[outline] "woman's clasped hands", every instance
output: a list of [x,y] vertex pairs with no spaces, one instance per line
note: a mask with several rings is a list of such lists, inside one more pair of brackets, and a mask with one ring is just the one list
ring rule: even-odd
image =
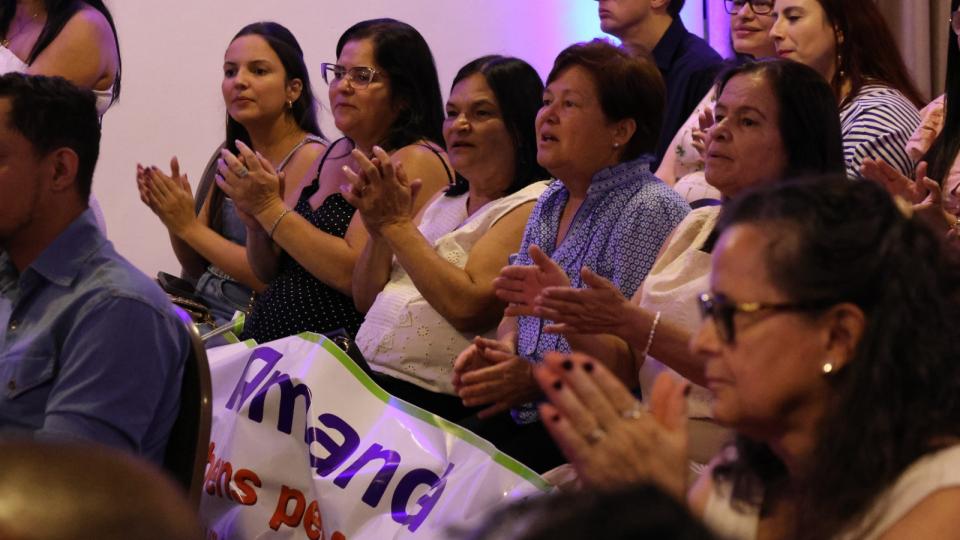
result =
[[414,217],[414,203],[422,182],[418,179],[410,180],[405,172],[402,164],[394,164],[388,153],[378,146],[373,146],[373,157],[369,158],[357,149],[352,150],[352,156],[359,167],[356,171],[347,166],[342,167],[348,183],[339,187],[345,199],[360,212],[364,224],[369,234],[377,234],[386,226],[401,222],[411,222]]
[[686,400],[689,384],[678,380],[665,373],[658,376],[649,399],[649,409],[638,401],[622,383],[599,362],[587,355],[550,353],[533,374],[550,402],[539,405],[541,419],[586,486],[596,489],[611,490],[635,484],[652,482],[680,500],[685,499],[688,462],[688,442]]
[[254,224],[242,214],[259,220],[264,215],[272,216],[276,214],[275,207],[284,205],[283,198],[285,177],[282,171],[278,173],[268,159],[239,141],[235,141],[239,154],[235,156],[228,149],[221,149],[221,157],[218,161],[216,183],[234,202],[240,214],[249,227]]
[[194,208],[194,197],[186,175],[181,175],[177,158],[173,157],[170,162],[171,172],[169,176],[155,166],[143,166],[137,163],[136,176],[138,189],[141,201],[149,207],[161,220],[164,225],[175,235],[181,235],[190,227],[199,223]]

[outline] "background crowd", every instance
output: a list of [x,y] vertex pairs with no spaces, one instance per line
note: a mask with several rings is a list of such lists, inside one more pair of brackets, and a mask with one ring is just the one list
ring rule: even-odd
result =
[[[320,66],[327,97],[316,96],[307,68],[320,51],[305,51],[290,30],[275,22],[248,23],[225,46],[221,91],[226,112],[224,137],[195,183],[174,156],[167,167],[141,163],[131,175],[143,207],[165,226],[182,270],[160,282],[215,327],[244,312],[242,335],[262,343],[307,331],[349,337],[356,361],[388,392],[480,435],[566,492],[501,510],[469,538],[575,537],[595,523],[620,523],[603,534],[665,534],[696,538],[909,538],[958,536],[960,492],[960,258],[960,107],[960,0],[951,0],[946,93],[927,105],[912,81],[885,20],[872,0],[725,0],[735,56],[724,60],[678,18],[684,0],[598,0],[600,27],[622,44],[600,39],[568,46],[558,54],[545,82],[522,58],[491,54],[469,61],[453,77],[445,103],[430,43],[410,24],[387,18],[360,21],[346,29]],[[100,119],[120,96],[121,65],[116,23],[102,2],[86,0],[2,0],[0,9],[0,159],[0,273],[0,437],[26,433],[40,439],[78,439],[109,444],[160,464],[175,413],[188,346],[186,332],[159,289],[112,249],[90,191],[99,150]],[[318,102],[328,107],[341,138],[325,137],[317,121]],[[109,459],[77,450],[79,464],[107,468]],[[626,502],[650,510],[625,520]],[[184,509],[170,502],[170,519],[182,521]],[[0,516],[0,535],[19,536]],[[31,453],[14,444],[4,457]]]

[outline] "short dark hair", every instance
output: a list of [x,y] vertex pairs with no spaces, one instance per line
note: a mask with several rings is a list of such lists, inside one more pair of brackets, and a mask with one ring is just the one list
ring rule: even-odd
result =
[[620,489],[601,492],[596,491],[564,492],[533,497],[517,502],[491,513],[476,531],[454,531],[451,536],[465,540],[561,540],[591,538],[610,539],[649,538],[667,538],[679,540],[707,540],[715,537],[695,518],[683,504],[653,485],[643,484]]
[[652,57],[648,53],[630,54],[606,40],[598,38],[588,42],[579,43],[569,46],[559,54],[547,79],[548,85],[569,68],[578,66],[586,70],[592,77],[602,110],[609,121],[618,121],[630,118],[636,121],[637,129],[633,136],[625,145],[621,156],[624,162],[655,151],[662,127],[666,97],[666,88],[662,77]]
[[[454,78],[451,88],[463,80],[475,74],[482,75],[496,98],[504,123],[513,143],[516,159],[513,181],[507,189],[506,194],[513,193],[538,180],[549,178],[549,173],[539,165],[536,159],[537,154],[535,128],[535,118],[542,104],[543,83],[535,69],[526,62],[517,58],[494,55],[490,55],[473,60],[460,69]],[[466,192],[468,186],[458,174],[457,183],[447,191],[447,195],[454,196]]]
[[668,5],[667,10],[670,15],[675,18],[678,17],[685,3],[685,0],[670,0],[670,3]]
[[9,98],[11,105],[8,127],[22,134],[31,144],[38,155],[46,155],[60,148],[69,148],[77,154],[79,163],[75,183],[84,203],[89,199],[93,175],[99,155],[101,131],[95,96],[91,91],[79,88],[62,77],[32,76],[18,73],[8,73],[0,77],[0,98]]
[[373,43],[375,61],[386,73],[389,78],[392,102],[399,110],[398,116],[380,145],[388,150],[394,150],[422,139],[430,141],[445,148],[442,132],[444,110],[436,67],[430,48],[420,33],[409,24],[390,18],[381,18],[358,22],[347,29],[339,39],[336,48],[337,58],[348,41],[371,39]]
[[[960,362],[960,328],[960,262],[957,251],[944,244],[941,232],[933,232],[922,220],[901,210],[883,187],[868,181],[848,181],[844,175],[829,176],[758,185],[724,205],[717,227],[720,232],[740,223],[760,226],[776,239],[765,251],[765,262],[772,284],[786,295],[787,301],[851,303],[862,309],[867,322],[850,361],[829,375],[830,395],[825,397],[825,416],[819,423],[809,469],[799,481],[795,538],[830,538],[861,519],[871,505],[914,461],[960,437]],[[760,475],[759,481],[768,486],[782,479],[787,471],[765,444],[739,437],[737,458],[716,468],[714,474],[736,481],[746,472],[759,469],[779,473]]]
[[769,83],[778,102],[780,135],[787,157],[787,162],[783,177],[793,177],[812,174],[843,174],[845,168],[838,106],[831,87],[817,71],[801,63],[780,59],[750,61],[726,70],[717,79],[717,97],[721,94],[731,79],[739,75],[759,75]]

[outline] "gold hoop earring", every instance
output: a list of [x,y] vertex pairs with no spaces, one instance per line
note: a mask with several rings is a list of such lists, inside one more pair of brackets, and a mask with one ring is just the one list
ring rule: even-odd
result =
[[286,104],[287,108],[288,109],[292,109],[293,104],[293,100],[287,100]]

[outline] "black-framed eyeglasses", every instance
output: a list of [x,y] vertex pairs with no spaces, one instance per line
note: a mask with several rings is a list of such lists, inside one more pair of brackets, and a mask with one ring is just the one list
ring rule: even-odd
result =
[[744,5],[749,4],[752,10],[755,14],[762,15],[768,14],[772,12],[774,5],[774,0],[724,0],[724,5],[727,13],[732,15],[740,12]]
[[736,303],[721,294],[703,293],[697,298],[702,319],[709,317],[713,320],[720,339],[727,344],[735,343],[735,315],[739,312],[745,313],[803,311],[819,311],[835,304],[837,302],[824,300],[811,302],[772,303],[750,302]]
[[336,64],[330,63],[321,63],[321,69],[322,77],[325,83],[330,84],[334,84],[345,78],[352,85],[356,88],[364,88],[374,81],[378,74],[378,71],[372,68],[364,66],[357,66],[349,68]]
[[960,36],[960,9],[952,13],[950,18],[950,22],[952,30],[953,30],[954,34]]

